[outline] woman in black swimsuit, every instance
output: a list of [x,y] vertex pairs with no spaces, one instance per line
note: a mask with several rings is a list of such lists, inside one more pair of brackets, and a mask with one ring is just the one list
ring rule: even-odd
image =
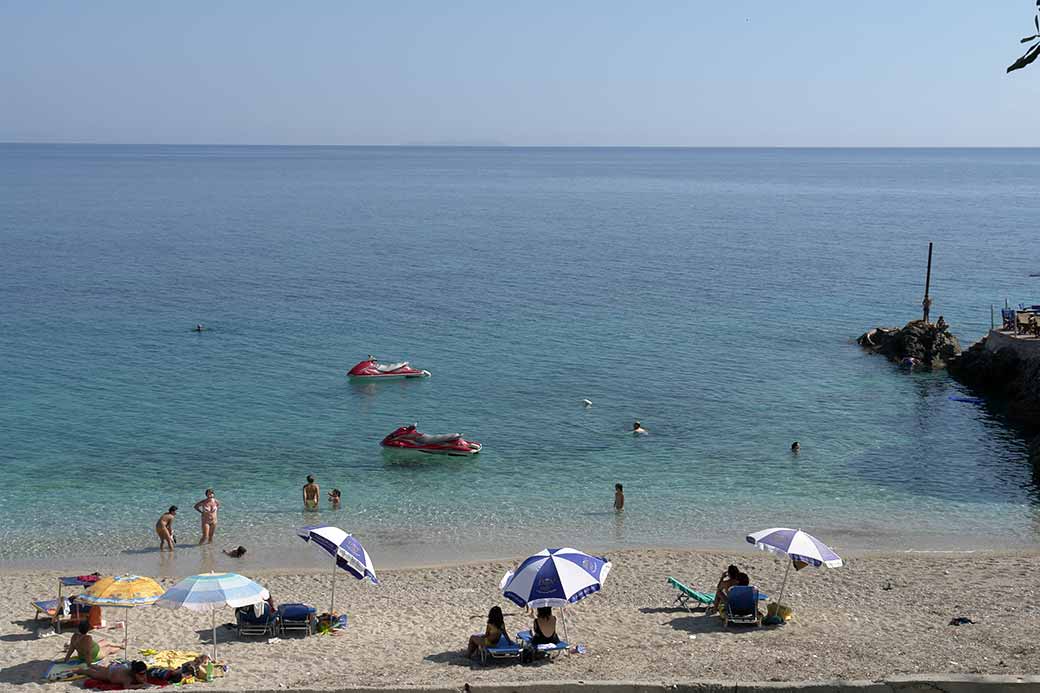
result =
[[533,624],[532,635],[532,644],[536,646],[543,644],[559,644],[559,638],[556,632],[556,618],[552,613],[551,607],[539,607]]

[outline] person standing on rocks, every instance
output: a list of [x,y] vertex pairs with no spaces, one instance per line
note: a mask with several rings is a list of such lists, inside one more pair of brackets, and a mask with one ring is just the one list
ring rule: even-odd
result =
[[932,299],[926,296],[922,301],[923,317],[923,322],[929,323],[929,316],[930,308],[932,305]]

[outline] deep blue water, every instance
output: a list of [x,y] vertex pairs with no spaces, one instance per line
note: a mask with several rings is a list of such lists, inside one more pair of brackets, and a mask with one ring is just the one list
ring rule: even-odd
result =
[[[1035,544],[1040,536],[1040,494],[1021,439],[990,409],[947,400],[961,389],[943,374],[906,374],[860,351],[852,339],[870,326],[902,324],[919,313],[928,240],[935,241],[933,317],[942,313],[966,346],[988,330],[991,305],[1040,300],[1035,224],[1040,215],[1040,150],[784,150],[91,146],[0,146],[0,559],[121,555],[155,543],[151,525],[168,504],[182,507],[176,528],[182,542],[198,539],[192,504],[211,485],[224,505],[217,542],[281,549],[293,546],[292,527],[321,518],[356,532],[373,555],[458,558],[519,553],[544,546],[719,545],[741,541],[746,532],[780,524],[798,525],[846,548]],[[486,445],[479,458],[402,464],[384,459],[377,442],[391,429],[413,421],[428,433],[460,431]],[[367,353],[409,361],[435,373],[426,380],[353,386],[343,374]],[[300,488],[307,473],[344,491],[345,510],[301,513]],[[614,482],[625,483],[627,508],[622,518],[611,512]],[[636,417],[652,432],[642,439],[625,434]],[[796,459],[787,450],[794,439],[804,448]]]

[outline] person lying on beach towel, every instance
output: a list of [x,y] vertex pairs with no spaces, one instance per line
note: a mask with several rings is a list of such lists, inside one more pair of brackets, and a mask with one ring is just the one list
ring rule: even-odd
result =
[[104,641],[95,641],[89,633],[91,627],[88,621],[81,621],[78,625],[78,632],[73,634],[67,647],[63,661],[68,662],[73,652],[77,653],[79,660],[85,664],[92,664],[101,660],[110,655],[121,651],[121,647]]
[[131,689],[142,688],[148,686],[147,675],[147,665],[142,661],[137,660],[132,662],[115,662],[106,667],[94,665],[89,666],[82,670],[90,679]]

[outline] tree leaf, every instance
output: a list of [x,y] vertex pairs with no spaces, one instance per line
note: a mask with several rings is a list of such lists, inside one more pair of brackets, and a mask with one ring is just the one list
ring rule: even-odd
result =
[[1040,42],[1039,42],[1033,46],[1022,56],[1006,69],[1006,73],[1009,73],[1015,70],[1023,68],[1035,61],[1040,54]]
[[1027,37],[1020,39],[1020,43],[1025,43],[1029,42],[1038,38],[1040,38],[1040,35],[1032,35],[1034,36]]

